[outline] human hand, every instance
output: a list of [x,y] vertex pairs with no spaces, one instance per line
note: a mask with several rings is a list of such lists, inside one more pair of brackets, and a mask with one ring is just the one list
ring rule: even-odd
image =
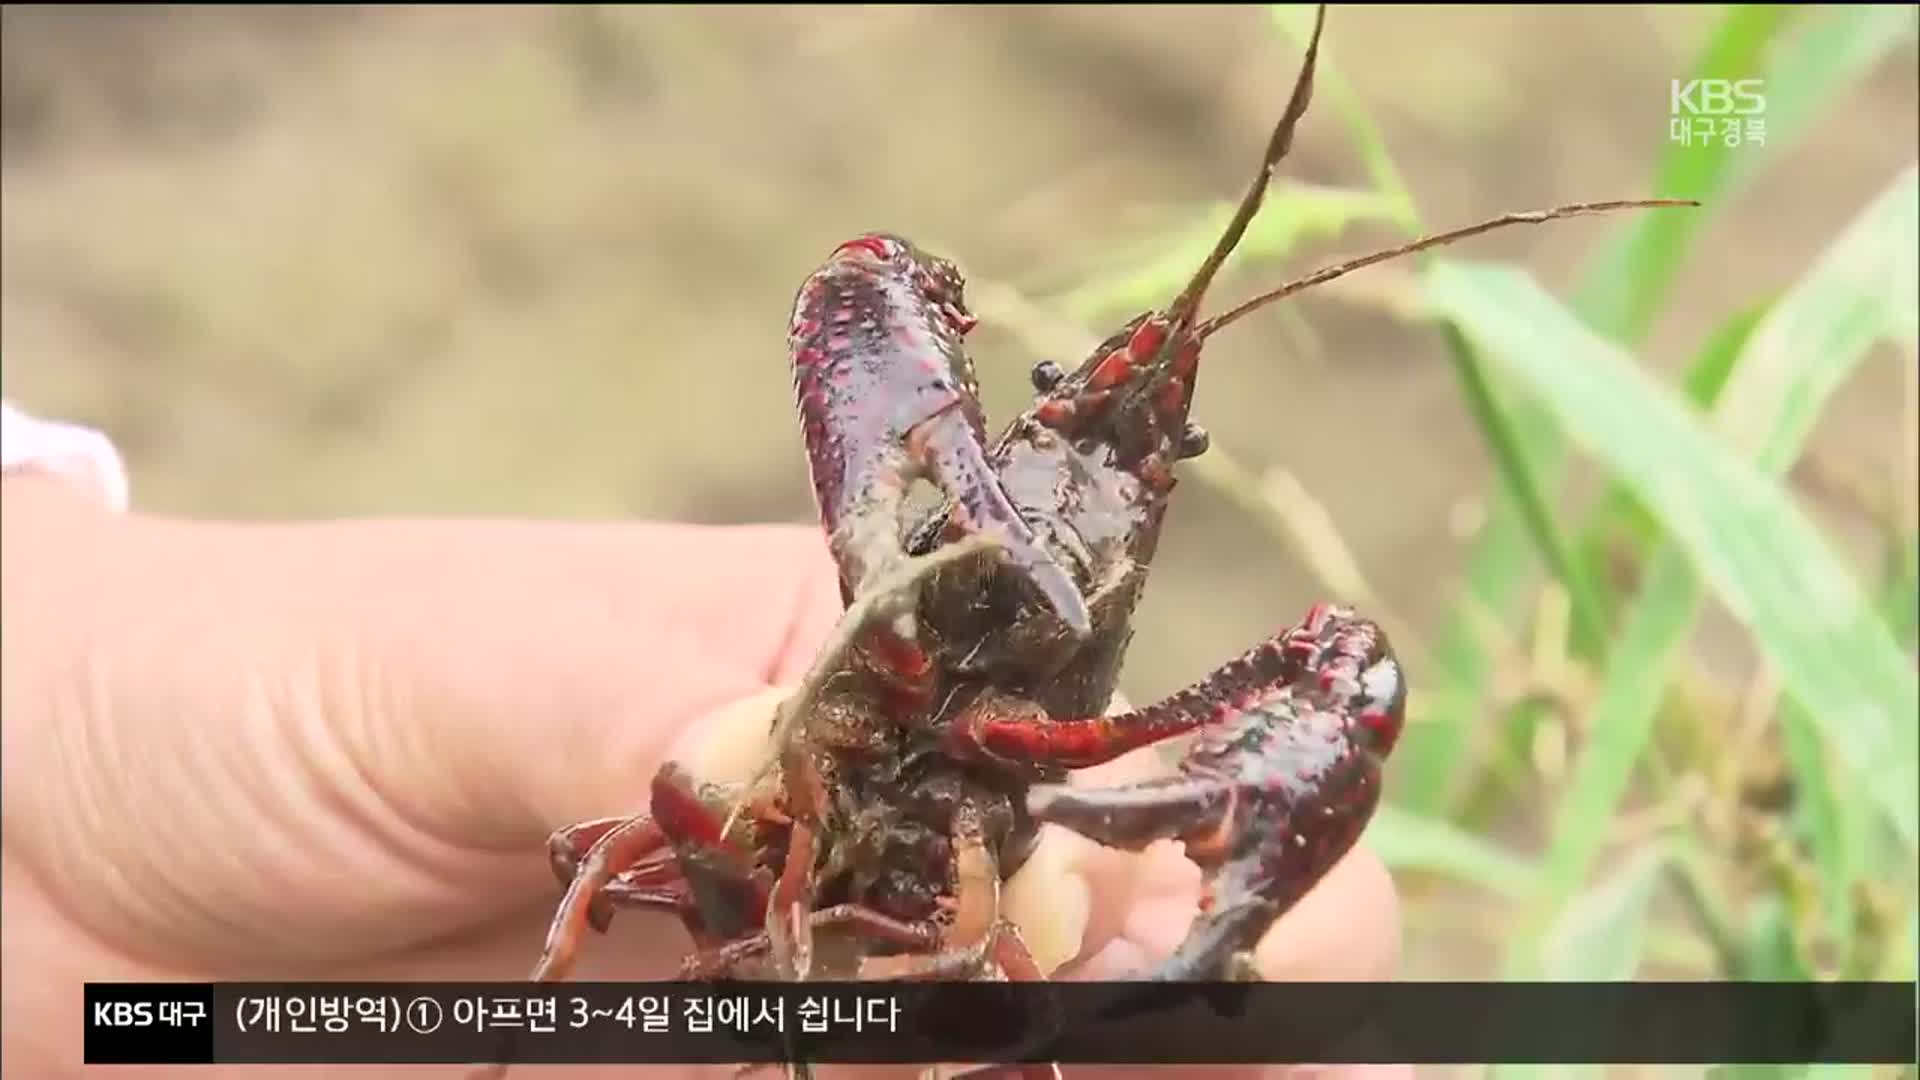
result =
[[[715,769],[767,715],[777,688],[797,681],[840,608],[832,569],[816,529],[407,521],[253,526],[110,514],[52,477],[17,475],[5,479],[0,617],[8,628],[0,727],[1,877],[8,913],[0,928],[0,1067],[46,1078],[80,1072],[81,983],[88,980],[504,979],[526,974],[559,891],[544,858],[544,838],[556,825],[633,810],[656,767],[670,756]],[[1055,831],[1007,891],[1016,918],[1068,977],[1115,977],[1169,952],[1191,915],[1198,877],[1172,847],[1129,858]],[[1259,952],[1270,979],[1388,978],[1397,959],[1397,910],[1384,869],[1357,851],[1277,926]],[[604,979],[667,978],[687,944],[672,921],[626,913],[587,952],[578,975]],[[601,1070],[518,1068],[512,1077],[600,1075]],[[1088,778],[1096,782],[1140,768],[1138,756]]]

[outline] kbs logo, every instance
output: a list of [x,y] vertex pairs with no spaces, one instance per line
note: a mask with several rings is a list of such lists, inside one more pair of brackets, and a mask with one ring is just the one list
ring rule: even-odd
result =
[[1727,147],[1738,147],[1747,143],[1764,146],[1766,133],[1763,115],[1766,106],[1764,79],[1730,79],[1710,79],[1672,80],[1670,86],[1670,142],[1710,147],[1717,141]]
[[1764,79],[1694,79],[1684,81],[1676,79],[1671,81],[1670,98],[1672,116],[1758,116],[1765,112]]
[[156,1001],[112,1001],[92,1003],[92,1026],[99,1027],[198,1026],[208,1013],[206,1003],[199,1001],[169,1000]]
[[95,1002],[93,1008],[93,1025],[105,1027],[140,1027],[151,1026],[156,1023],[155,1006],[150,1002],[135,1002],[117,1001],[113,1002]]

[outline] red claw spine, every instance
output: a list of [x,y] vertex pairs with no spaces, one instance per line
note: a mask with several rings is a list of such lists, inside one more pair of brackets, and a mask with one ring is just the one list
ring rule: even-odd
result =
[[[1008,498],[987,457],[985,425],[974,374],[962,340],[975,321],[964,305],[964,280],[954,264],[921,251],[902,238],[871,233],[842,245],[800,288],[790,326],[789,345],[814,490],[847,596],[906,557],[902,501],[914,480],[928,478],[957,505],[968,528],[1000,530],[1007,558],[1027,576],[1066,626],[1080,637],[1091,631],[1087,606],[1073,577],[1044,549]],[[894,627],[903,638],[913,638],[912,619],[902,619]]]

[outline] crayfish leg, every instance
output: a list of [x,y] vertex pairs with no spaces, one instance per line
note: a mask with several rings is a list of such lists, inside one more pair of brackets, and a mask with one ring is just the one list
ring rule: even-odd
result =
[[533,982],[563,979],[577,959],[579,945],[589,925],[604,931],[612,915],[601,895],[604,887],[619,874],[661,850],[666,841],[664,832],[647,815],[636,815],[604,831],[582,859],[552,920],[541,956],[530,977]]
[[1196,842],[1215,835],[1232,816],[1235,794],[1232,786],[1211,778],[1180,775],[1103,788],[1077,788],[1062,784],[1035,785],[1028,792],[1028,807],[1036,820],[1062,825],[1103,845],[1136,852],[1157,841],[1176,838]]
[[[609,833],[633,820],[632,814],[592,820],[561,828],[552,833],[548,840],[549,861],[556,877],[563,885],[572,881],[589,852]],[[660,836],[657,843],[664,845],[664,837]]]
[[[1009,922],[1002,922],[990,951],[991,958],[1008,980],[1018,982],[1042,982],[1048,979],[1031,952],[1017,926]],[[1021,1080],[1062,1080],[1057,1063],[1012,1063],[975,1066],[935,1066],[923,1072],[919,1080],[987,1080],[992,1077],[1017,1077]],[[1035,1026],[1042,1029],[1038,1037],[1050,1039],[1059,1033],[1063,1021],[1057,1010],[1049,1007],[1045,1015],[1035,1018]]]
[[1000,915],[1001,877],[997,860],[987,843],[978,814],[969,808],[956,814],[952,842],[956,906],[934,952],[863,959],[858,976],[864,980],[968,978],[984,969],[1003,924]]
[[783,781],[789,794],[791,822],[786,860],[769,898],[764,925],[777,967],[794,981],[805,981],[811,973],[813,951],[811,914],[814,897],[814,871],[818,855],[817,832],[822,826],[828,803],[826,780],[818,763],[808,750],[796,743],[782,752]]
[[[857,973],[861,980],[930,979],[971,976],[985,967],[999,945],[1007,925],[1000,919],[1000,880],[998,864],[987,844],[977,814],[964,811],[956,817],[953,843],[957,902],[951,922],[943,929],[934,923],[899,920],[863,905],[843,904],[813,912],[804,918],[808,937],[824,928],[847,928],[871,940],[906,950],[901,955],[863,959]],[[762,932],[696,955],[683,967],[682,978],[707,979],[726,977],[747,961],[773,952],[777,963],[778,935]],[[1037,971],[1028,953],[1027,965]]]
[[[859,904],[842,904],[813,911],[806,919],[812,932],[828,929],[848,929],[870,940],[900,948],[925,950],[935,947],[939,941],[939,931],[930,923],[903,921]],[[765,931],[728,942],[721,946],[697,952],[683,963],[679,976],[680,980],[703,981],[731,978],[746,962],[768,955],[772,950],[772,943]]]
[[[585,860],[602,839],[630,822],[640,821],[641,834],[626,841],[634,853],[632,866],[613,871],[615,879],[638,869],[643,860],[663,860],[671,872],[672,853],[666,849],[665,835],[643,814],[639,819],[628,816],[603,818],[557,829],[548,839],[549,862],[557,878],[563,885],[570,885],[578,875]],[[610,927],[613,911],[603,896],[596,894],[589,900],[586,912],[587,923],[597,932],[606,933]]]
[[726,834],[727,812],[702,799],[690,776],[679,764],[669,761],[656,773],[652,786],[652,816],[673,846],[681,873],[687,883],[696,906],[700,932],[728,940],[765,921],[771,886],[766,874],[756,873],[750,854],[741,852]]

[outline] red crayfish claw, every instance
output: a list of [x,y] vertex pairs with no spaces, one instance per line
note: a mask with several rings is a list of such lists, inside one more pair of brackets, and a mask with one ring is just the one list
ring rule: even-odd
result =
[[1298,625],[1270,639],[1191,686],[1149,707],[1113,716],[1066,719],[996,711],[1004,702],[987,701],[961,713],[946,734],[948,748],[958,755],[1006,762],[1086,767],[1167,738],[1198,732],[1175,775],[1102,789],[1039,783],[1028,790],[1028,810],[1036,820],[1060,824],[1107,846],[1137,851],[1160,839],[1179,839],[1204,874],[1200,916],[1172,957],[1147,977],[1154,980],[1204,980],[1244,973],[1248,954],[1271,926],[1353,846],[1377,805],[1383,764],[1404,723],[1406,686],[1383,631],[1345,609],[1320,604]]

